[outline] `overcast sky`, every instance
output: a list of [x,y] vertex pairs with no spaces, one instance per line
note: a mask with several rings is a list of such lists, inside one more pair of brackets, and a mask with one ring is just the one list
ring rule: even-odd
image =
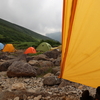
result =
[[0,18],[2,18],[3,19],[19,25],[27,28],[34,31],[44,35],[47,33],[51,33],[61,31],[62,17],[62,8],[63,0],[0,0]]

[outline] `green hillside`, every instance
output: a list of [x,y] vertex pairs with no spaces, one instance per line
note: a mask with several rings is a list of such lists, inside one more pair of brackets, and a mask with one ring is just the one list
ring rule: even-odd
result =
[[39,34],[30,30],[25,28],[12,23],[4,20],[2,19],[0,19],[0,42],[6,43],[9,42],[35,42],[41,40],[46,40],[51,39],[47,37]]

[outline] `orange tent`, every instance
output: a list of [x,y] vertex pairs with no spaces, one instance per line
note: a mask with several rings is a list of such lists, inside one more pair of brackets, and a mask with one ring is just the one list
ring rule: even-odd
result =
[[30,47],[26,49],[24,53],[24,54],[35,53],[36,53],[36,52],[35,48],[31,47]]
[[2,51],[5,52],[15,52],[16,50],[13,45],[14,44],[6,44],[3,49]]

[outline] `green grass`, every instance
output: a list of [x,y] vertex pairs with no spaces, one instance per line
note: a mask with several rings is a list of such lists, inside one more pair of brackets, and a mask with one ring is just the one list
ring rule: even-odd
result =
[[52,47],[59,46],[61,44],[59,43],[58,42],[49,40],[50,41],[46,40],[45,41],[43,40],[40,41],[32,42],[11,42],[14,46],[16,49],[27,49],[29,47],[34,47],[36,49],[38,45],[42,42],[48,42]]
[[10,22],[6,21],[2,19],[0,19],[0,42],[5,43],[18,41],[16,42],[38,42],[36,41],[51,39],[38,33],[30,30],[21,26],[19,26]]
[[13,44],[16,49],[27,49],[28,47],[32,47],[36,48],[38,44],[38,42],[17,42],[13,43]]

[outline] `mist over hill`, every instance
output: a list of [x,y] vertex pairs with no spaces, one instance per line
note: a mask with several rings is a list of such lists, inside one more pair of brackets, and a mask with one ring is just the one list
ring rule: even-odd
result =
[[57,32],[53,33],[47,33],[46,36],[51,38],[55,40],[60,42],[61,44],[61,32]]

